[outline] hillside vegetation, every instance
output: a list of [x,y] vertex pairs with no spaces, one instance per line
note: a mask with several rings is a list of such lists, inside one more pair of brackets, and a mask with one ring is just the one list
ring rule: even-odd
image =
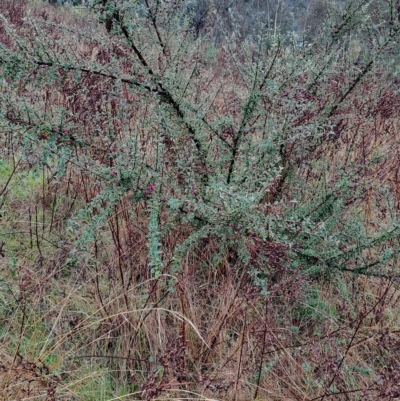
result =
[[324,5],[318,26],[308,26],[300,17],[294,31],[269,22],[253,24],[254,31],[239,31],[243,24],[232,13],[229,25],[219,6],[210,1],[198,27],[194,22],[199,15],[191,2],[178,0],[94,0],[89,8],[57,7],[40,1],[4,0],[0,1],[0,400],[90,401],[143,400],[389,401],[400,398],[400,216],[400,48],[400,2],[392,0],[317,2]]

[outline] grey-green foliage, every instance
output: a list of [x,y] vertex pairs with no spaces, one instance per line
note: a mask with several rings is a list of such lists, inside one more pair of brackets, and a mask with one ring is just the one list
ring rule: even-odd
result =
[[88,6],[89,3],[88,0],[49,0],[47,1],[51,4],[58,5],[65,5],[80,6],[85,5],[83,6]]
[[[324,24],[325,30],[312,46],[301,48],[286,46],[277,29],[260,29],[255,32],[253,45],[238,41],[220,49],[222,67],[205,60],[207,47],[213,40],[193,34],[186,4],[176,1],[106,1],[93,3],[93,11],[107,29],[93,32],[91,26],[70,29],[61,49],[51,35],[53,29],[60,34],[67,28],[40,20],[29,20],[16,27],[4,19],[4,27],[14,46],[0,46],[1,79],[10,86],[1,95],[1,103],[7,121],[18,132],[24,132],[22,150],[27,158],[52,165],[62,174],[68,162],[91,179],[91,184],[99,193],[86,208],[71,219],[71,229],[82,234],[78,244],[85,248],[105,224],[122,197],[127,195],[133,204],[142,204],[146,211],[150,270],[156,277],[169,262],[177,270],[183,257],[208,237],[219,240],[227,253],[236,248],[240,262],[248,266],[252,257],[245,246],[259,243],[280,244],[287,249],[291,268],[303,268],[312,274],[346,268],[350,259],[355,272],[368,273],[370,263],[387,265],[396,252],[381,247],[399,235],[396,216],[389,217],[378,232],[366,233],[364,218],[348,205],[356,194],[351,187],[359,172],[345,164],[333,173],[328,165],[318,164],[335,141],[341,111],[350,106],[349,100],[357,87],[381,73],[376,92],[386,85],[385,79],[391,77],[380,62],[390,46],[395,46],[399,30],[398,15],[391,24],[373,23],[366,0],[352,0],[343,5],[334,4]],[[382,36],[368,48],[368,54],[359,67],[344,49],[352,39],[362,44],[368,42],[368,32],[379,28]],[[22,80],[28,92],[53,90],[66,98],[64,105],[50,109],[18,90]],[[167,231],[186,226],[187,236],[174,250],[171,261],[161,250]],[[335,93],[327,94],[333,79],[340,79],[342,87]],[[372,262],[364,263],[365,250],[376,250]],[[218,81],[210,79],[211,68],[223,70]],[[266,267],[274,255],[266,252],[259,256]],[[336,174],[334,184],[328,187],[325,180]],[[75,51],[77,42],[91,51]],[[265,287],[265,277],[255,274],[256,279]],[[367,187],[359,185],[359,197]]]
[[253,0],[235,0],[231,1],[223,0],[217,2],[209,0],[187,0],[187,12],[190,16],[192,25],[198,34],[211,30],[214,38],[219,44],[234,34],[242,40],[247,38],[252,40],[264,30],[274,34],[280,33],[290,41],[293,35],[298,38],[297,43],[300,44],[302,40],[315,40],[323,28],[323,23],[334,8],[339,8],[343,5],[343,1],[309,0],[267,0],[263,1]]

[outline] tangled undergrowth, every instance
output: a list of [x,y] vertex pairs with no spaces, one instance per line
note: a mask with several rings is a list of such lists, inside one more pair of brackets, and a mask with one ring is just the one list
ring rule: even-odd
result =
[[[324,27],[325,34],[302,49],[288,43],[275,32],[262,32],[250,43],[231,38],[217,47],[209,33],[194,36],[178,1],[102,1],[86,11],[52,7],[36,2],[5,0],[0,5],[0,237],[0,398],[6,400],[216,400],[394,400],[400,397],[399,267],[397,262],[400,228],[398,214],[400,205],[398,36],[400,27],[398,9],[391,3],[372,15],[366,1],[354,0],[341,7],[334,4]],[[375,39],[373,28],[379,28],[379,37]]]

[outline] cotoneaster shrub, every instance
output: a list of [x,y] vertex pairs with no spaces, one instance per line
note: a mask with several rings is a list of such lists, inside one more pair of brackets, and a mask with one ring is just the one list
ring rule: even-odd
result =
[[[56,320],[54,325],[79,336],[79,357],[110,358],[116,371],[131,372],[123,379],[134,396],[152,399],[172,388],[184,388],[185,383],[200,383],[204,391],[236,392],[245,387],[248,397],[257,399],[269,371],[280,372],[276,357],[267,358],[269,345],[275,344],[266,322],[288,326],[291,348],[301,336],[331,337],[323,316],[337,325],[340,305],[324,301],[314,282],[338,285],[342,295],[351,304],[345,277],[366,276],[391,281],[397,278],[398,232],[398,80],[396,66],[398,55],[399,13],[394,4],[383,3],[378,10],[370,2],[356,0],[330,6],[319,36],[300,45],[265,27],[250,43],[231,36],[217,45],[211,32],[198,36],[183,1],[112,1],[93,2],[86,16],[68,14],[68,24],[63,20],[66,10],[35,5],[26,13],[10,0],[2,8],[0,60],[2,157],[23,171],[34,171],[44,177],[36,206],[28,209],[18,224],[29,221],[29,228],[20,230],[30,257],[24,256],[24,267],[33,265],[40,284],[49,276],[60,282],[66,278],[91,283],[90,297],[97,302],[85,319],[74,315],[75,303],[63,306],[59,316],[74,316],[66,326]],[[329,363],[320,371],[304,360],[310,383],[305,386],[317,399],[352,388],[346,380],[340,381]],[[343,305],[356,330],[347,334],[343,359],[335,364],[341,369],[359,328],[378,307],[369,298],[361,315]],[[15,297],[16,320],[25,322],[26,300],[35,293],[34,280],[26,275],[20,298]],[[71,350],[68,338],[61,336],[45,355],[50,356],[54,349]],[[379,304],[390,305],[394,298],[390,284],[380,293]],[[235,364],[223,353],[221,344],[234,344]],[[48,311],[59,310],[43,296],[38,304]],[[339,341],[322,355],[330,361]],[[32,327],[43,318],[32,313]],[[51,329],[44,344],[49,343],[55,330]],[[9,217],[16,211],[5,203]],[[186,317],[190,310],[197,324]],[[9,236],[19,232],[14,224]],[[173,317],[159,317],[168,310]],[[65,362],[56,362],[54,371]],[[158,327],[158,337],[150,327]],[[15,253],[15,266],[21,256]]]

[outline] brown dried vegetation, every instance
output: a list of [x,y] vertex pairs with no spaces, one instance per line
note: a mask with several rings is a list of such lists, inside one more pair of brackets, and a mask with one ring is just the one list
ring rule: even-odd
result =
[[[23,139],[15,127],[34,127],[36,119],[15,107],[15,98],[2,103],[4,117],[14,128],[1,133],[2,160],[13,160],[8,179],[0,182],[1,204],[7,204],[8,215],[2,215],[0,224],[19,235],[6,243],[0,262],[0,279],[3,287],[0,326],[0,397],[5,400],[41,399],[46,400],[170,399],[271,400],[394,400],[400,397],[399,277],[393,265],[379,277],[355,275],[352,271],[354,260],[329,280],[304,275],[302,269],[290,270],[291,251],[287,245],[248,234],[245,245],[251,258],[244,264],[235,249],[218,256],[221,245],[211,235],[186,254],[178,272],[171,271],[175,247],[184,242],[192,228],[183,224],[170,230],[161,243],[165,260],[159,279],[149,274],[146,197],[138,203],[132,191],[123,195],[89,250],[78,254],[75,233],[66,232],[67,221],[81,208],[92,205],[94,217],[106,203],[92,203],[105,187],[100,166],[113,167],[122,143],[127,143],[130,129],[139,132],[137,146],[146,150],[150,166],[157,157],[152,139],[160,124],[147,125],[148,115],[155,112],[128,89],[130,84],[122,82],[120,94],[115,93],[109,80],[86,72],[75,78],[73,71],[63,71],[62,82],[51,82],[38,93],[30,83],[35,79],[46,79],[46,69],[36,68],[29,80],[21,79],[18,95],[47,113],[63,108],[66,116],[63,128],[41,132],[34,145],[36,150],[55,151],[46,145],[49,137],[55,134],[57,143],[71,149],[71,158],[61,179],[56,177],[55,166],[43,165],[38,186],[21,198],[15,195],[12,185],[24,185],[35,162],[35,152],[27,159],[19,159],[18,150]],[[332,133],[306,151],[289,142],[285,148],[287,163],[298,163],[297,177],[315,185],[301,201],[321,190],[320,182],[334,187],[337,169],[354,170],[354,195],[345,199],[346,213],[363,213],[369,230],[390,217],[382,187],[387,183],[398,210],[400,206],[399,139],[399,94],[388,84],[384,91],[372,80],[359,85],[351,94],[351,107],[334,110]],[[220,70],[214,76],[208,69],[220,69],[226,55],[221,49],[217,65],[199,67],[198,78],[209,93],[215,93],[211,119],[226,114],[239,109],[242,99],[235,69],[229,75],[232,85],[219,88]],[[74,45],[51,23],[47,32],[66,46],[73,46],[77,58],[104,65],[119,57],[125,61],[117,65],[122,76],[134,68],[129,62],[128,47],[116,40],[113,47],[85,39]],[[265,110],[277,112],[285,109],[285,96],[294,96],[299,102],[313,100],[313,108],[300,113],[292,123],[305,126],[315,120],[329,98],[289,86],[282,89],[282,106],[265,103]],[[29,11],[44,22],[83,25],[95,21],[38,4]],[[281,213],[281,205],[273,203],[291,190],[286,180],[275,180],[266,196],[267,214]],[[22,20],[26,10],[21,2],[2,0],[0,10],[17,30],[25,26]],[[347,79],[340,70],[326,82],[325,90],[338,99],[342,94],[339,83]],[[250,270],[258,270],[268,282],[268,297],[255,282]],[[170,143],[170,164],[176,163],[175,151],[193,146],[188,138],[186,143]],[[11,49],[13,43],[0,24],[0,42]],[[223,140],[232,143],[232,129],[228,125],[220,132]],[[120,104],[129,104],[130,114],[119,115]],[[145,179],[138,177],[138,188],[146,192]],[[169,225],[167,215],[160,215],[161,225]],[[350,244],[342,244],[344,254],[350,251]],[[321,161],[327,169],[315,167]]]

